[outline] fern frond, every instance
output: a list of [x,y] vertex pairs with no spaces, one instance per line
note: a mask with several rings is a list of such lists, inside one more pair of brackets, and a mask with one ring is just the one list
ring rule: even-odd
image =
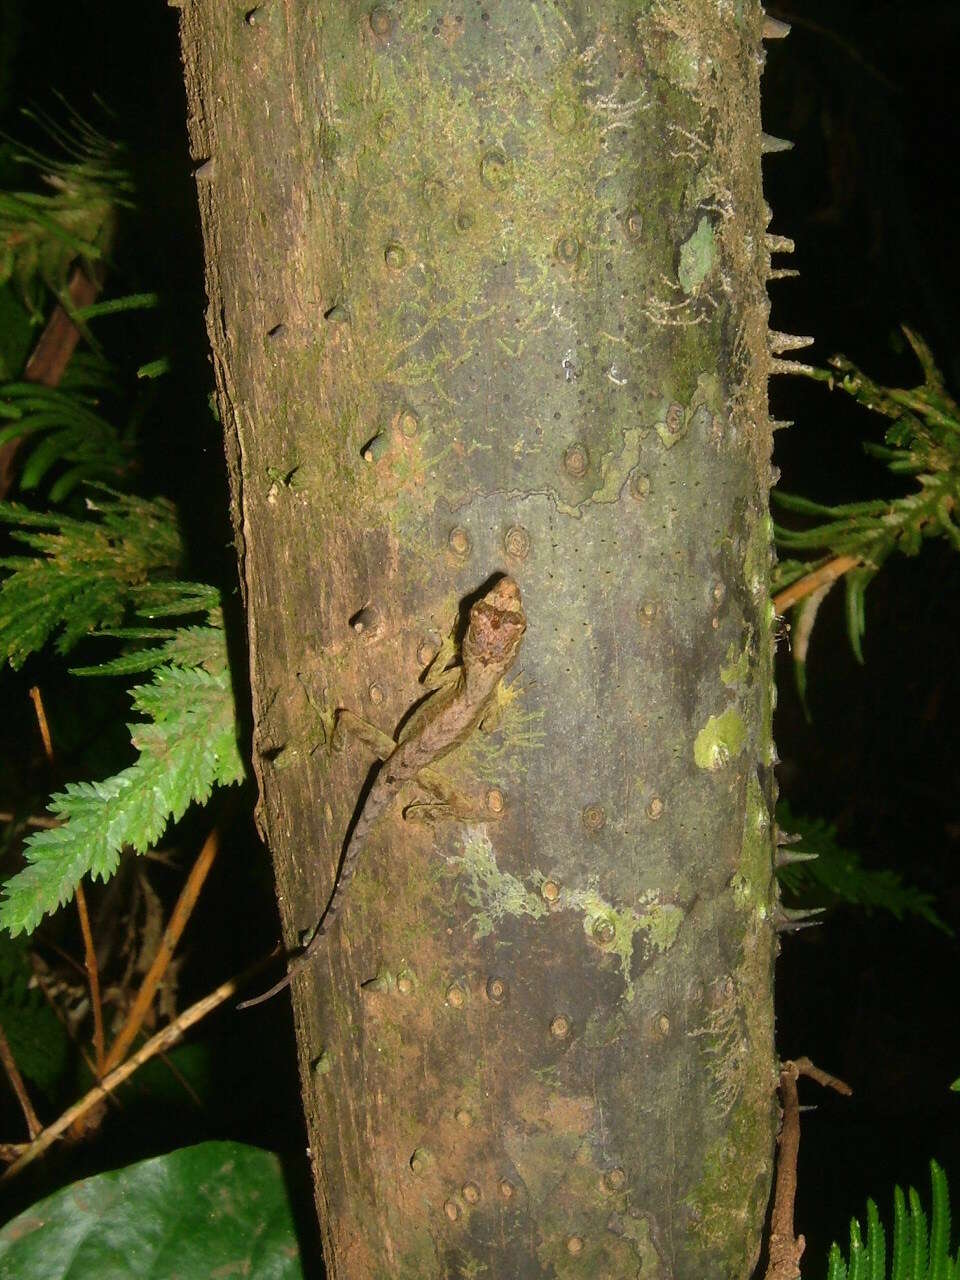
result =
[[927,1220],[919,1196],[912,1186],[908,1191],[910,1210],[910,1245],[907,1277],[911,1280],[914,1276],[919,1280],[927,1280]]
[[132,185],[120,145],[103,136],[77,114],[69,111],[67,127],[28,111],[23,113],[37,123],[62,153],[62,158],[51,158],[34,149],[14,144],[12,159],[43,182],[46,192],[23,191],[0,193],[0,283],[15,279],[30,310],[40,313],[40,283],[59,295],[64,291],[70,266],[78,259],[89,267],[101,258],[110,236],[116,209],[131,206]]
[[96,628],[119,624],[128,610],[142,608],[148,615],[157,598],[182,601],[193,592],[193,598],[206,602],[171,612],[189,613],[218,600],[214,589],[201,586],[150,582],[151,575],[174,572],[183,552],[172,504],[163,499],[147,500],[104,491],[86,503],[97,519],[79,519],[51,513],[39,513],[15,503],[0,503],[0,522],[16,526],[10,536],[40,554],[33,556],[0,557],[0,567],[11,571],[0,585],[0,655],[16,668],[55,635],[58,652],[65,653]]
[[164,643],[150,648],[138,649],[98,665],[71,668],[72,675],[95,676],[139,673],[167,665],[183,668],[202,668],[206,670],[219,670],[223,668],[225,656],[223,631],[216,627],[192,626],[163,631],[151,631],[144,629],[121,629],[110,631],[98,631],[96,635],[110,635],[131,639],[162,639]]
[[838,1245],[834,1242],[831,1246],[828,1261],[828,1265],[827,1280],[848,1280],[847,1266],[842,1253]]
[[128,845],[141,854],[159,840],[168,822],[180,818],[191,802],[205,803],[214,785],[229,785],[242,780],[244,769],[238,746],[233,697],[223,648],[223,667],[219,672],[164,666],[155,671],[153,683],[132,689],[134,709],[150,719],[128,726],[139,755],[136,763],[104,782],[68,784],[64,791],[53,796],[47,808],[63,825],[33,834],[24,849],[29,866],[8,881],[0,908],[0,924],[13,934],[34,929],[42,917],[70,899],[84,876],[106,879],[115,872],[121,848]]
[[871,1198],[867,1200],[867,1227],[865,1253],[865,1280],[886,1280],[886,1245],[885,1236],[876,1204]]
[[900,1186],[895,1186],[894,1191],[894,1225],[892,1255],[892,1268],[894,1276],[908,1276],[907,1268],[911,1234],[904,1195]]
[[[773,570],[773,593],[779,593],[836,558],[849,557],[860,565],[846,573],[847,631],[856,659],[862,662],[862,640],[865,628],[864,596],[868,583],[893,552],[915,556],[928,538],[943,537],[960,551],[960,409],[946,391],[928,348],[917,336],[903,329],[921,364],[925,382],[910,390],[887,388],[873,381],[842,355],[831,358],[835,372],[814,368],[809,375],[843,391],[873,411],[890,419],[882,446],[868,441],[864,450],[884,461],[891,474],[912,476],[917,488],[900,498],[830,505],[775,491],[773,498],[781,508],[818,522],[797,528],[774,527],[777,544],[790,551],[791,557]],[[807,561],[797,556],[798,551],[818,553]],[[800,676],[801,663],[794,666]]]
[[888,911],[899,921],[907,913],[916,914],[947,934],[953,933],[933,908],[934,896],[912,886],[904,885],[899,874],[888,869],[875,870],[864,867],[859,854],[840,845],[834,824],[794,813],[786,801],[779,801],[777,808],[777,823],[781,829],[799,834],[802,848],[818,856],[813,860],[788,864],[777,868],[778,879],[784,888],[807,904],[831,906],[839,902]]
[[42,436],[39,443],[35,443],[21,470],[18,482],[21,491],[35,490],[55,465],[65,465],[69,470],[58,478],[50,493],[52,502],[64,497],[82,480],[115,481],[131,467],[134,451],[133,431],[121,432],[92,408],[95,400],[75,389],[51,388],[32,383],[9,383],[0,388],[0,419],[7,419],[7,425],[0,429],[0,444]]
[[152,618],[187,615],[198,611],[214,615],[220,607],[220,595],[218,589],[205,583],[160,580],[147,582],[137,592],[137,612],[142,616]]
[[867,1239],[864,1245],[859,1222],[851,1219],[849,1264],[836,1243],[831,1246],[828,1262],[827,1280],[956,1280],[960,1266],[960,1250],[954,1255],[950,1254],[950,1225],[949,1192],[946,1176],[935,1160],[930,1162],[931,1188],[931,1227],[928,1235],[927,1218],[917,1192],[911,1187],[908,1192],[909,1206],[899,1185],[894,1190],[894,1221],[891,1271],[887,1272],[884,1233],[875,1202],[867,1201]]
[[934,1160],[931,1164],[931,1185],[932,1189],[930,1237],[930,1280],[946,1280],[950,1264],[948,1255],[950,1239],[950,1218],[949,1195],[946,1176]]

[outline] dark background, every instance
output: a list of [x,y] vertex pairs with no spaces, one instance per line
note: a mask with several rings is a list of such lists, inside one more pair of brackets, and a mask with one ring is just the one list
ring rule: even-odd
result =
[[[770,230],[794,238],[800,279],[770,283],[773,329],[815,336],[814,364],[841,350],[882,383],[912,386],[921,375],[897,328],[903,321],[927,339],[953,393],[960,394],[960,350],[956,341],[960,205],[954,173],[960,148],[960,5],[945,3],[822,0],[770,11],[794,24],[789,39],[769,43],[764,86],[764,128],[797,144],[792,153],[764,158],[765,192],[775,214]],[[175,497],[186,516],[195,577],[235,583],[219,427],[199,411],[212,387],[203,317],[202,258],[185,130],[175,11],[160,4],[5,2],[0,17],[0,125],[21,138],[20,105],[53,108],[52,90],[130,146],[139,189],[139,212],[119,238],[111,293],[158,288],[164,297],[162,349],[157,349],[156,322],[120,324],[109,335],[110,356],[135,365],[169,350],[176,366],[153,409],[164,430],[148,438],[143,488]],[[846,1240],[848,1221],[872,1194],[888,1221],[895,1181],[928,1194],[927,1161],[935,1156],[960,1188],[960,1096],[948,1087],[960,1074],[956,1002],[958,944],[922,921],[844,907],[831,910],[823,927],[786,937],[778,969],[778,1046],[783,1057],[807,1055],[854,1086],[853,1099],[835,1098],[803,1082],[801,1100],[819,1105],[803,1115],[797,1224],[809,1240],[804,1275],[820,1277],[830,1239]],[[893,557],[868,590],[864,667],[856,664],[846,640],[839,589],[821,610],[808,661],[809,724],[795,697],[788,653],[779,655],[777,730],[782,791],[796,812],[836,822],[840,839],[873,868],[891,868],[934,895],[937,912],[954,928],[960,927],[960,811],[958,650],[960,558],[938,541],[913,560]],[[208,1137],[232,1137],[281,1151],[310,1213],[289,1004],[281,998],[252,1014],[223,1011],[204,1026],[203,1048],[193,1050],[200,1108],[180,1091],[157,1084],[127,1091],[122,1118],[107,1122],[95,1144],[56,1153],[9,1198],[10,1214],[66,1180]],[[775,438],[781,488],[823,501],[846,501],[898,492],[881,463],[863,456],[861,442],[881,439],[883,421],[820,385],[781,376],[770,385],[772,416],[797,422]],[[277,932],[270,867],[249,826],[236,819],[187,937],[182,1003],[197,998],[270,945]],[[36,674],[0,686],[10,717],[2,735],[14,785],[41,802],[50,789],[23,691]],[[82,688],[44,668],[44,685],[61,729],[63,771],[77,767],[69,752],[79,726],[126,716],[101,689]],[[177,845],[192,858],[212,819],[201,814],[181,825]],[[20,1133],[22,1119],[0,1098],[3,1137]],[[94,92],[116,113],[112,125],[96,115]]]

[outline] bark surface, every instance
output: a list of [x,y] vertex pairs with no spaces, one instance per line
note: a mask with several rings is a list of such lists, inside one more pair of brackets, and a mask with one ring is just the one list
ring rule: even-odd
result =
[[207,252],[209,319],[248,616],[261,830],[273,856],[288,947],[319,919],[377,756],[360,737],[335,750],[334,712],[345,707],[393,737],[425,691],[418,681],[446,636],[499,573],[520,583],[528,629],[492,734],[475,733],[440,764],[454,803],[412,784],[370,839],[326,947],[293,988],[304,1097],[329,1274],[339,1280],[459,1277],[745,1279],[756,1256],[771,1174],[774,1127],[771,649],[766,221],[760,182],[760,10],[755,3],[488,0],[457,5],[266,0],[260,7],[194,0],[180,10],[190,129]]

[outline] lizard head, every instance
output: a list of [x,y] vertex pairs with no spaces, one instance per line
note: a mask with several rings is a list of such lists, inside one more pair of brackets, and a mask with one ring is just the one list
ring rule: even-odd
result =
[[478,601],[471,607],[468,627],[462,646],[464,667],[476,662],[486,666],[493,664],[505,671],[512,665],[520,646],[526,626],[518,584],[511,577],[503,577]]

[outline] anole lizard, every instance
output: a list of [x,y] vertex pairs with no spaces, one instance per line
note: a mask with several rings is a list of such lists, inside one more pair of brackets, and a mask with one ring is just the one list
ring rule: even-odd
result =
[[291,965],[286,976],[262,995],[240,1003],[239,1009],[262,1003],[286,987],[315,957],[328,927],[342,904],[343,894],[356,869],[358,858],[373,827],[394,801],[402,786],[464,742],[495,709],[497,687],[516,659],[526,626],[519,589],[514,579],[502,577],[470,610],[468,627],[461,645],[461,665],[446,673],[449,678],[415,712],[377,774],[348,839],[339,874],[326,909],[307,947]]

